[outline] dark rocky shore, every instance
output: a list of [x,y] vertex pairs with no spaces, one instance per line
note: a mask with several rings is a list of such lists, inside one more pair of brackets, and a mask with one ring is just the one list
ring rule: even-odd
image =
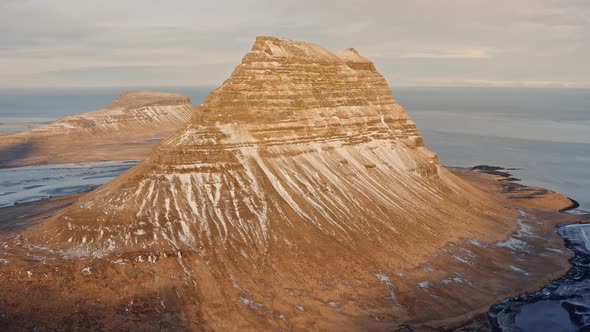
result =
[[[555,230],[563,239],[567,248],[576,255],[570,261],[572,268],[567,274],[560,278],[550,282],[541,289],[534,292],[507,299],[492,306],[488,313],[479,315],[459,328],[450,326],[442,330],[462,332],[474,331],[590,331],[590,215],[587,211],[575,210],[580,206],[577,201],[568,197],[572,204],[558,211],[580,216],[580,223],[575,223],[555,226]],[[471,168],[471,170],[501,177],[505,192],[513,192],[526,191],[528,187],[518,183],[520,179],[513,177],[510,171],[515,169],[507,169],[499,166],[479,165]],[[546,193],[542,191],[535,194],[523,196],[527,198],[534,198]]]

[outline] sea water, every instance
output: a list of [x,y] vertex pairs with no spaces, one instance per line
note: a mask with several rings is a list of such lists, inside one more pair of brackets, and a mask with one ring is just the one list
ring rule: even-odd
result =
[[590,210],[590,89],[538,89],[516,88],[393,88],[395,96],[416,123],[428,147],[438,153],[443,165],[468,167],[481,164],[494,165],[518,169],[511,172],[525,184],[539,186],[561,192],[579,202],[581,209]]

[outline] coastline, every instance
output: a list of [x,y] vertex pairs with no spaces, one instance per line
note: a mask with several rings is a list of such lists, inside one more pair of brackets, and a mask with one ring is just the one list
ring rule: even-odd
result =
[[[467,332],[468,331],[493,331],[494,327],[493,323],[490,319],[489,314],[491,308],[509,299],[515,299],[525,295],[535,293],[541,290],[550,283],[566,277],[573,267],[571,262],[575,258],[575,254],[568,246],[566,239],[559,234],[558,228],[567,225],[590,223],[590,217],[585,215],[585,220],[577,221],[566,221],[553,226],[554,233],[561,238],[562,242],[567,254],[564,258],[567,259],[569,266],[550,275],[536,284],[510,294],[506,294],[498,297],[497,301],[488,306],[477,309],[468,314],[463,317],[458,317],[452,320],[436,322],[430,322],[424,325],[431,326],[437,326],[440,330],[445,331]],[[479,165],[471,168],[454,168],[461,170],[468,169],[490,175],[497,176],[497,180],[509,186],[514,187],[531,188],[515,182],[522,181],[514,177],[509,173],[510,169],[506,169],[498,166]],[[580,217],[579,215],[568,214],[568,211],[577,209],[580,205],[576,200],[570,197],[565,196],[571,203],[557,210],[557,211],[573,218]],[[419,331],[422,329],[416,329],[413,331]]]
[[[456,325],[451,324],[445,325],[441,328],[445,331],[467,332],[468,331],[495,331],[500,329],[490,316],[493,308],[509,300],[515,301],[523,297],[531,297],[542,291],[549,285],[555,282],[559,282],[568,278],[568,275],[574,271],[575,267],[573,261],[578,257],[576,252],[569,260],[571,267],[562,273],[560,274],[556,274],[555,278],[551,278],[543,285],[539,287],[535,287],[515,294],[506,298],[501,299],[497,302],[491,305],[486,311],[476,315],[460,324]],[[562,227],[578,225],[585,225],[589,224],[590,220],[586,220],[585,222],[566,224],[562,224],[555,226],[556,233],[559,234],[558,230]],[[568,250],[573,251],[570,241],[566,238],[562,236],[564,240],[564,244]],[[562,212],[566,212],[572,209],[567,209]]]

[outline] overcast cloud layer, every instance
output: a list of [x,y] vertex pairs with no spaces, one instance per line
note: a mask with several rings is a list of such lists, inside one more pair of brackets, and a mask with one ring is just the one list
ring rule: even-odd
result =
[[271,35],[313,42],[334,50],[355,47],[364,55],[373,60],[392,86],[423,85],[446,86],[461,85],[590,87],[590,0],[444,0],[370,1],[366,0],[228,1],[166,1],[104,0],[100,1],[54,0],[50,1],[0,0],[0,87],[145,86],[218,85],[228,76],[251,46],[257,35]]

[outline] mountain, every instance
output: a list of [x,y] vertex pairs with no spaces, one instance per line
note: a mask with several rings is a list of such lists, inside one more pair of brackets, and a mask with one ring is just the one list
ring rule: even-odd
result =
[[[275,236],[291,241],[290,237],[329,238],[337,243],[348,242],[365,245],[360,239],[371,238],[370,250],[398,250],[402,255],[424,251],[418,243],[426,240],[432,247],[468,235],[483,235],[492,239],[498,237],[497,224],[490,221],[490,214],[506,212],[445,170],[438,161],[436,155],[425,147],[415,125],[393,97],[386,82],[369,61],[351,49],[338,53],[332,53],[315,45],[273,38],[258,38],[252,50],[223,85],[211,93],[186,126],[157,146],[152,154],[136,168],[89,195],[46,226],[44,234],[58,246],[79,247],[91,252],[111,248],[157,246],[172,248],[204,248],[217,254],[239,255],[243,251],[249,259],[265,255]],[[456,224],[449,228],[450,218]]]
[[188,97],[179,94],[145,91],[124,92],[105,109],[68,116],[54,122],[23,132],[0,134],[0,166],[20,166],[36,164],[110,160],[119,160],[142,159],[148,154],[154,144],[162,138],[170,135],[190,119],[193,108]]
[[[544,248],[562,245],[551,228],[541,228],[545,239],[541,244],[536,237],[511,238],[535,218],[525,216],[526,207],[515,208],[516,200],[505,199],[496,179],[464,180],[447,170],[425,145],[413,121],[393,97],[388,85],[371,62],[351,48],[335,53],[313,44],[272,37],[259,37],[229,78],[206,98],[185,126],[155,147],[151,155],[130,171],[83,197],[51,218],[6,239],[0,267],[0,308],[4,314],[0,325],[9,328],[21,324],[46,327],[122,329],[255,330],[301,329],[306,330],[391,330],[404,324],[460,318],[475,310],[486,310],[493,301],[521,289],[524,282],[538,283],[549,274],[566,267],[568,258]],[[547,254],[541,266],[538,254],[527,260],[538,270],[525,270],[520,250],[509,248],[513,243],[527,245]]]

